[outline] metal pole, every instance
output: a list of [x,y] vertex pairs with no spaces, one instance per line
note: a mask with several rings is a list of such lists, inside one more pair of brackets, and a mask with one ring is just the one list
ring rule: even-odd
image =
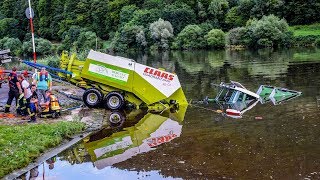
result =
[[34,35],[33,20],[32,16],[31,13],[32,15],[31,8],[31,2],[32,1],[28,0],[29,6],[29,12],[31,17],[30,18],[30,25],[32,37],[33,52],[33,55],[34,63],[36,63],[36,51],[35,46]]

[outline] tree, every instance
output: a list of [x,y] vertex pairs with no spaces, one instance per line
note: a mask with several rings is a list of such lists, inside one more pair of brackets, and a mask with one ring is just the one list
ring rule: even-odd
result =
[[9,37],[22,39],[22,38],[24,34],[22,29],[21,31],[19,24],[18,20],[17,20],[13,18],[5,18],[0,20],[0,37]]
[[[41,38],[35,38],[35,44],[37,48],[36,50],[38,55],[49,55],[53,53],[52,50],[52,43],[49,41],[45,39]],[[23,54],[30,56],[32,55],[33,51],[32,47],[32,43],[31,38],[29,41],[23,42],[22,48],[23,50]]]
[[163,19],[159,18],[159,20],[154,22],[155,23],[150,24],[149,30],[150,30],[151,37],[155,42],[158,49],[165,49],[163,50],[169,49],[169,40],[174,36],[173,33],[173,29],[171,23],[168,21],[164,21]]
[[225,13],[226,15],[229,8],[229,5],[227,0],[212,0],[208,8],[208,13],[210,18],[214,25],[218,27],[225,28],[225,22],[224,24],[225,15]]
[[238,27],[230,30],[227,34],[226,39],[226,43],[229,45],[245,45],[249,44],[250,39],[248,39],[246,35],[247,33],[247,29],[244,27]]
[[22,54],[22,42],[17,38],[12,38],[6,37],[0,40],[0,49],[10,49],[11,52],[13,52],[13,54],[17,56]]
[[97,37],[96,33],[95,33],[91,31],[82,31],[79,35],[76,42],[75,41],[75,46],[77,50],[78,51],[82,51],[90,49],[101,49],[102,45],[101,40]]
[[206,42],[203,35],[203,30],[197,25],[187,25],[177,36],[174,42],[173,47],[173,48],[184,49],[198,49],[203,48],[206,46]]
[[212,29],[205,37],[205,38],[207,41],[208,47],[213,48],[219,49],[220,48],[224,48],[225,44],[225,34],[222,30],[218,29]]
[[144,27],[142,26],[132,25],[129,23],[128,23],[123,27],[122,27],[120,31],[116,33],[113,39],[111,44],[111,48],[116,51],[125,51],[129,49],[139,48],[137,49],[143,49],[147,47],[147,42],[145,36]]
[[289,39],[291,39],[292,35],[289,30],[289,27],[286,21],[283,19],[280,20],[279,18],[273,15],[268,15],[270,16],[264,16],[259,20],[254,19],[250,21],[249,20],[246,27],[247,29],[247,35],[252,38],[251,39],[249,45],[250,46],[261,46],[263,47],[268,46],[272,46],[274,47],[287,45]]
[[162,13],[162,19],[169,21],[170,21],[173,27],[174,31],[175,34],[179,33],[183,28],[190,24],[196,23],[195,22],[196,16],[193,10],[187,5],[183,3],[178,3],[180,4],[175,3],[175,4],[165,6],[165,7]]
[[120,16],[120,26],[123,26],[127,23],[133,18],[134,14],[135,11],[139,9],[134,5],[127,5],[129,6],[125,6],[121,9]]

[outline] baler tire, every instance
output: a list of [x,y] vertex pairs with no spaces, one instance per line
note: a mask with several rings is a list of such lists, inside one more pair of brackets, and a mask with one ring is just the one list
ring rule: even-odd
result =
[[116,92],[110,92],[106,95],[105,100],[105,108],[112,110],[119,110],[123,107],[124,103],[124,98],[120,93]]
[[[95,108],[99,106],[101,104],[102,100],[102,93],[98,90],[94,88],[89,88],[91,89],[88,89],[84,92],[83,97],[83,101],[86,106],[90,108]],[[89,98],[93,97],[95,96],[96,100],[97,101],[92,101],[94,100]]]
[[109,117],[108,121],[110,124],[110,126],[115,127],[119,126],[121,123],[122,125],[125,120],[126,119],[124,114],[122,112],[118,111],[112,111]]

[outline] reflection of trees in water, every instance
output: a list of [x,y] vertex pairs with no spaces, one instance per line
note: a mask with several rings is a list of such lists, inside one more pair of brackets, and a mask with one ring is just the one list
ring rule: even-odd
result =
[[85,162],[91,162],[90,156],[86,151],[83,144],[81,143],[80,143],[60,153],[59,156],[60,161],[68,161],[71,165],[84,163]]

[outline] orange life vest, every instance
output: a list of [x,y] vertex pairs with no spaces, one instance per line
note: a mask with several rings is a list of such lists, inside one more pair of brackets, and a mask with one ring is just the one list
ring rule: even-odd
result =
[[60,110],[60,106],[57,98],[53,95],[49,95],[50,101],[49,105],[47,106],[46,107],[44,111],[42,112],[48,112],[49,110],[50,109],[54,111],[56,110]]

